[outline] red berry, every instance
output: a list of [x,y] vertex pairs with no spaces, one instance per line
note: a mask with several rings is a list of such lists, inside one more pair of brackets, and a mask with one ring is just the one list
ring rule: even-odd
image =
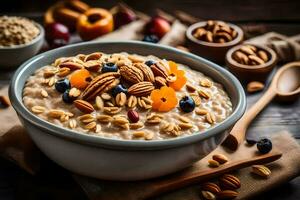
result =
[[114,25],[115,29],[116,29],[133,21],[136,19],[136,16],[134,12],[128,9],[122,9],[120,10],[116,13],[115,13],[113,17],[114,17]]
[[54,23],[47,25],[45,28],[46,35],[46,39],[49,45],[52,47],[62,46],[68,44],[70,38],[70,34],[68,29],[65,25],[58,23]]
[[135,123],[139,121],[139,116],[138,112],[137,112],[134,110],[129,110],[127,114],[127,115],[129,119],[132,123]]

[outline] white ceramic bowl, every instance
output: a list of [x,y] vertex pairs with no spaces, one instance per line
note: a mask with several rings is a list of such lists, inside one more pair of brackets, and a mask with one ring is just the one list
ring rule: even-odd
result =
[[38,28],[40,31],[39,35],[30,42],[27,44],[22,45],[18,45],[11,47],[0,47],[0,69],[3,68],[15,68],[17,67],[24,62],[35,55],[39,52],[43,44],[44,40],[44,28],[36,22],[35,24]]
[[[166,46],[131,41],[133,42],[94,42],[84,43],[68,46],[43,53],[29,60],[20,67],[13,78],[10,87],[10,98],[14,107],[18,114],[22,123],[38,147],[51,159],[67,169],[79,174],[102,179],[115,180],[139,180],[157,177],[172,173],[187,167],[191,165],[205,156],[213,150],[224,140],[228,133],[227,131],[244,113],[246,104],[245,95],[239,81],[228,71],[200,57]],[[233,113],[223,122],[206,131],[188,136],[158,141],[143,141],[121,140],[94,136],[76,132],[50,123],[39,118],[33,114],[23,105],[22,98],[22,91],[26,80],[35,70],[52,62],[58,57],[75,55],[79,53],[83,53],[88,54],[97,51],[101,51],[107,53],[113,53],[125,51],[129,53],[135,53],[143,55],[153,55],[187,65],[194,69],[202,72],[211,77],[216,81],[223,84],[233,103]]]

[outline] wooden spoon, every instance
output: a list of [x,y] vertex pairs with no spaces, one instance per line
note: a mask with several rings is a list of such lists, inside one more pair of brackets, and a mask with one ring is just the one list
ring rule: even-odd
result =
[[220,167],[201,171],[191,174],[187,176],[183,173],[181,177],[177,175],[169,178],[165,178],[162,180],[148,182],[146,186],[144,184],[143,187],[147,187],[147,189],[137,195],[134,199],[140,200],[145,199],[156,196],[174,190],[181,188],[217,177],[225,173],[236,170],[251,166],[252,165],[257,165],[269,163],[274,161],[280,158],[282,154],[278,152],[272,152],[267,154],[261,155],[248,159],[241,160],[222,165]]
[[285,65],[277,71],[273,78],[270,86],[263,96],[252,106],[234,126],[231,131],[229,135],[223,144],[230,149],[234,151],[237,150],[238,146],[244,141],[246,133],[248,127],[252,121],[263,108],[276,96],[283,100],[293,100],[297,98],[300,94],[300,62],[293,62]]

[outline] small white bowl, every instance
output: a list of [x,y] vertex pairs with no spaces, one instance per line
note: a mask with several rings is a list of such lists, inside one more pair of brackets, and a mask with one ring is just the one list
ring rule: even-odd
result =
[[35,38],[29,43],[22,45],[18,45],[10,47],[0,47],[0,69],[6,68],[13,68],[17,67],[25,61],[37,54],[40,50],[43,44],[44,40],[44,28],[40,25],[37,23],[34,24],[39,28],[40,32],[38,36]]

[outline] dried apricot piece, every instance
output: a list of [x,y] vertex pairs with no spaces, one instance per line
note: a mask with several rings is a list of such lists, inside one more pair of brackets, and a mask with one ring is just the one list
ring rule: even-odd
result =
[[173,81],[168,83],[169,87],[170,87],[177,91],[179,90],[186,84],[187,80],[186,75],[185,77],[185,72],[183,70],[179,70],[177,67],[177,63],[173,62],[174,61],[169,61],[169,65],[170,71],[169,76],[175,77],[175,80]]
[[154,90],[152,91],[150,96],[152,101],[153,101],[152,105],[152,109],[157,110],[161,112],[166,112],[171,110],[177,106],[178,101],[176,97],[176,93],[175,93],[174,89],[167,86],[164,86],[159,89]]
[[89,71],[85,69],[79,69],[81,70],[77,70],[71,74],[70,78],[70,82],[72,87],[75,87],[79,89],[83,89],[86,88],[89,82],[90,76],[91,76]]

